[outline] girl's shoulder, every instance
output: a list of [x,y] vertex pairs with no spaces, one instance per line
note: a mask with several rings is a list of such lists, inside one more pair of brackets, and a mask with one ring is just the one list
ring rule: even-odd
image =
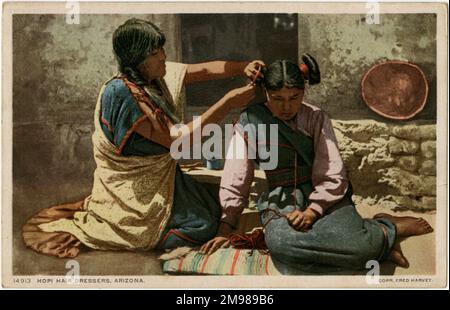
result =
[[302,107],[303,105],[304,110],[313,113],[324,113],[324,111],[320,108],[316,106],[306,102],[302,102]]
[[260,123],[264,123],[267,121],[267,117],[272,117],[272,115],[270,111],[266,106],[264,103],[256,103],[258,104],[253,104],[247,107],[241,112],[240,117],[240,121],[241,125],[246,125],[250,123],[254,123],[255,124]]
[[299,115],[304,117],[318,119],[326,119],[330,118],[326,111],[325,111],[319,107],[316,106],[306,102],[302,102],[301,111],[300,109]]

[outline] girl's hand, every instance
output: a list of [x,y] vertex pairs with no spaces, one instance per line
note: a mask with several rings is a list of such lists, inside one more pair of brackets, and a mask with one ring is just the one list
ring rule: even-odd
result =
[[227,106],[233,109],[245,107],[249,102],[255,98],[256,86],[252,84],[249,84],[243,87],[234,89],[228,92],[224,97]]
[[218,249],[221,247],[228,247],[230,246],[230,242],[228,238],[220,236],[218,236],[214,238],[205,243],[200,249],[200,253],[209,255],[213,253]]
[[244,73],[250,80],[255,81],[257,78],[262,77],[263,77],[263,74],[259,71],[261,71],[262,67],[265,67],[265,65],[263,61],[259,60],[257,60],[250,62],[244,69]]
[[295,229],[301,231],[305,231],[309,230],[315,221],[317,220],[318,216],[312,209],[307,208],[304,212],[303,212],[299,210],[295,210],[287,214],[286,216],[290,225]]

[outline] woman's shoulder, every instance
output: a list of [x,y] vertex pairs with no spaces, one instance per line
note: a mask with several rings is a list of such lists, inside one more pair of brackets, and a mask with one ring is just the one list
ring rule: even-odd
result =
[[102,105],[103,109],[109,109],[111,108],[119,110],[129,109],[133,110],[137,110],[136,98],[137,97],[133,95],[132,91],[124,80],[120,78],[114,78],[106,82],[102,95]]
[[[130,89],[122,79],[118,78],[114,78],[106,82],[101,98],[102,115],[106,118],[108,117],[116,119],[118,115],[126,115],[131,114],[139,116],[142,114]],[[116,116],[115,118],[112,116]]]
[[117,97],[117,96],[124,97],[131,96],[131,93],[125,82],[120,78],[116,77],[111,79],[105,83],[104,94],[104,96],[113,95]]
[[184,63],[170,61],[166,61],[166,71],[168,71],[175,70],[173,71],[180,70],[185,70],[188,66],[188,64]]

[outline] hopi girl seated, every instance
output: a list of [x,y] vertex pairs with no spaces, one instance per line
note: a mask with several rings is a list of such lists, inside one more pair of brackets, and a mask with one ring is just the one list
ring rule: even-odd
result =
[[[412,217],[397,217],[386,214],[378,214],[372,219],[363,219],[358,213],[352,200],[352,188],[347,176],[330,119],[324,111],[303,101],[306,80],[310,85],[320,83],[320,73],[317,63],[310,55],[306,54],[300,67],[295,63],[285,60],[276,61],[263,70],[262,85],[266,95],[266,102],[249,106],[242,113],[231,143],[236,143],[248,149],[256,146],[245,140],[246,136],[240,130],[249,124],[253,124],[253,136],[258,137],[259,124],[278,124],[278,146],[272,144],[268,133],[264,141],[258,141],[258,145],[267,145],[278,148],[278,163],[276,169],[265,171],[269,189],[261,195],[257,204],[264,227],[265,244],[274,260],[307,272],[318,273],[364,269],[369,260],[390,260],[402,267],[408,267],[408,262],[400,250],[399,243],[400,238],[429,233],[433,230],[425,220]],[[248,201],[250,188],[254,175],[255,164],[261,164],[260,152],[256,151],[256,158],[227,158],[220,187],[220,198],[222,214],[218,235],[201,247],[201,252],[211,254],[220,247],[230,245],[229,237]]]

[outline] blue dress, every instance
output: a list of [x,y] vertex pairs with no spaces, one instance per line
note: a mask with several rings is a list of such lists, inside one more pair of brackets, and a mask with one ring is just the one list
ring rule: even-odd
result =
[[[184,174],[178,165],[176,172],[174,196],[171,218],[162,235],[158,248],[163,249],[184,246],[198,246],[214,237],[217,232],[221,212],[218,200],[198,182],[188,175]],[[119,148],[125,137],[127,132],[140,117],[144,116],[137,103],[135,98],[123,80],[116,77],[107,83],[101,99],[101,123],[102,129],[109,141]],[[121,156],[140,156],[157,155],[168,153],[169,149],[157,143],[146,139],[134,131],[128,138],[124,146],[121,150]]]

